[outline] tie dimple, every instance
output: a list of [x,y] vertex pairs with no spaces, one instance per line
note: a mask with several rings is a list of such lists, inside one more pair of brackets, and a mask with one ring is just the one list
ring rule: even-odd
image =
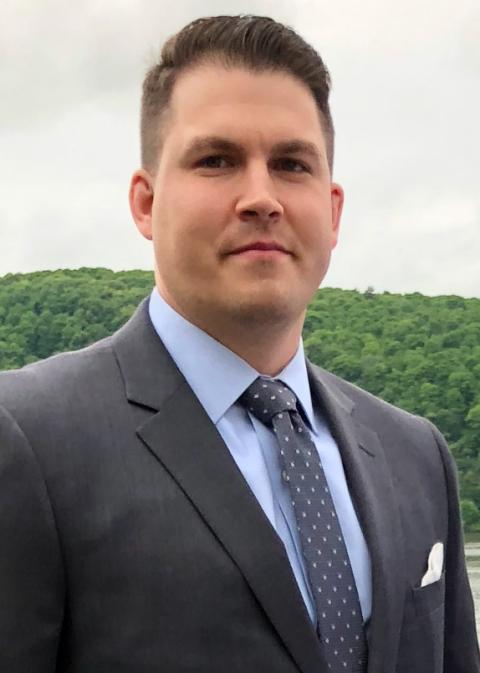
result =
[[250,412],[274,431],[278,443],[283,480],[288,486],[297,524],[303,554],[317,613],[317,629],[328,670],[332,673],[364,673],[366,669],[367,650],[359,599],[348,555],[330,491],[316,447],[311,438],[309,430],[298,411],[296,395],[282,381],[259,376],[239,399]]
[[296,397],[289,388],[279,381],[260,378],[254,389],[250,387],[239,400],[258,418],[267,425],[271,426],[274,415],[284,412],[296,410]]

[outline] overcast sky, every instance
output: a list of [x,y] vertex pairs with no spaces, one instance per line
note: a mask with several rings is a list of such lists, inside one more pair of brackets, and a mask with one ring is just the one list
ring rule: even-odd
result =
[[324,285],[363,290],[369,285],[380,291],[480,296],[480,6],[478,0],[342,0],[245,1],[79,0],[74,3],[55,0],[3,0],[0,36],[0,273],[101,265],[115,270],[152,267],[151,245],[138,235],[128,208],[127,194],[130,175],[139,163],[138,123],[141,80],[165,39],[189,21],[203,15],[250,13],[269,15],[292,26],[320,52],[332,74],[333,84],[331,103],[337,133],[335,179],[345,187],[346,197],[341,238]]

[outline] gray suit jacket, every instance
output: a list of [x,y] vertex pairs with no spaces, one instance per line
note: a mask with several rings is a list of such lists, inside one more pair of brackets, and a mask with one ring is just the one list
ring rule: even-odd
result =
[[[300,595],[283,546],[246,483],[216,429],[152,329],[145,301],[130,321],[113,336],[77,353],[64,354],[0,376],[0,669],[1,673],[318,673],[325,671],[315,633]],[[408,414],[308,363],[311,391],[324,412],[340,448],[349,485],[373,561],[373,611],[369,631],[369,673],[478,673],[480,668],[472,599],[466,575],[454,465],[440,434],[429,422]],[[443,541],[447,559],[441,580],[419,589],[432,544]]]

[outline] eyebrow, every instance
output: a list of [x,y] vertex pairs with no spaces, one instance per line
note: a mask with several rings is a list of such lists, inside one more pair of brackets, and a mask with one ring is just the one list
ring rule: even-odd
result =
[[[239,144],[220,136],[213,135],[196,137],[188,144],[183,154],[183,161],[186,162],[191,159],[194,155],[207,151],[216,151],[240,154],[245,156],[245,149]],[[275,143],[272,147],[272,154],[295,155],[301,154],[310,156],[316,163],[321,163],[323,156],[316,144],[312,142],[300,139],[293,138]]]

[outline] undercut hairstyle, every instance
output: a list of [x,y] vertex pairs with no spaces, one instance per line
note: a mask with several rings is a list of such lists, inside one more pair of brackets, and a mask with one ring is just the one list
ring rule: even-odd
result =
[[316,103],[323,132],[325,137],[328,163],[332,173],[334,148],[334,128],[329,106],[329,98],[331,82],[329,73],[319,54],[291,28],[268,17],[241,15],[208,17],[196,19],[167,40],[163,46],[159,61],[148,70],[144,79],[141,107],[141,157],[142,167],[155,174],[163,142],[162,137],[173,89],[180,74],[197,66],[208,64],[217,64],[227,68],[242,68],[252,73],[275,72],[287,72],[308,87]]

